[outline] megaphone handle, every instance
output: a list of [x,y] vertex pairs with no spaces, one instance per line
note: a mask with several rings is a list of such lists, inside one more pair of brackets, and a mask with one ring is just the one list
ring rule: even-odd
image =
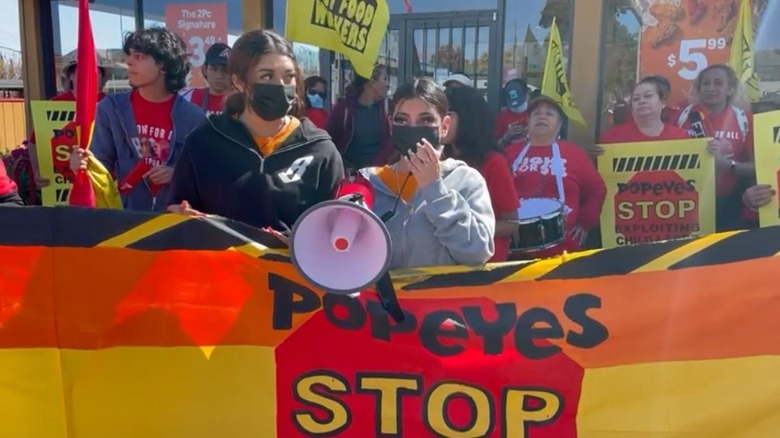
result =
[[393,319],[396,323],[400,323],[405,320],[405,316],[397,299],[396,293],[389,272],[385,272],[376,284],[376,289],[381,303],[383,307]]

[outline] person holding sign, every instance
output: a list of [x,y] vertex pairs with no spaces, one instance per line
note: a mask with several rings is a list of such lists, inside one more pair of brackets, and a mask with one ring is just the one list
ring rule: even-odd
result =
[[[649,77],[641,80],[633,87],[631,101],[631,119],[623,124],[613,126],[601,136],[600,144],[608,144],[688,139],[689,135],[688,131],[672,124],[665,124],[662,117],[667,101],[667,89],[662,82],[658,81],[655,77]],[[590,155],[601,155],[605,152],[601,145],[594,145],[587,149]]]
[[122,47],[127,57],[128,81],[134,89],[129,92],[110,95],[103,99],[97,108],[93,137],[89,152],[75,147],[71,155],[71,168],[75,174],[81,168],[86,169],[88,156],[92,154],[111,172],[115,172],[125,208],[138,211],[164,211],[167,206],[166,202],[155,202],[159,198],[167,201],[173,168],[184,140],[191,131],[204,121],[205,116],[202,110],[177,94],[185,86],[185,79],[189,69],[185,44],[179,36],[166,28],[149,28],[128,34]]
[[533,100],[529,105],[529,138],[527,142],[511,144],[505,151],[513,170],[515,187],[520,198],[519,216],[520,220],[519,238],[513,246],[510,259],[520,260],[555,256],[567,251],[571,252],[579,250],[591,229],[598,224],[607,191],[605,182],[586,153],[576,145],[558,138],[565,115],[559,104],[545,95]]
[[519,200],[515,189],[509,164],[506,157],[493,140],[492,122],[489,108],[481,93],[472,87],[461,86],[448,89],[447,94],[450,107],[450,128],[444,142],[447,146],[446,152],[454,158],[462,160],[479,171],[485,179],[496,219],[495,244],[495,253],[489,262],[504,262],[508,259],[511,237],[517,234],[517,227]]
[[256,30],[243,34],[235,43],[230,57],[229,72],[237,91],[226,99],[225,113],[211,117],[187,138],[172,178],[172,194],[169,211],[190,215],[214,214],[262,228],[268,228],[284,233],[290,231],[299,216],[316,203],[331,199],[344,176],[342,160],[334,144],[326,132],[315,127],[308,119],[295,117],[302,110],[303,78],[290,42],[272,31]]
[[228,71],[228,61],[231,50],[229,46],[223,43],[215,43],[206,51],[204,64],[202,68],[202,73],[208,85],[206,88],[192,88],[181,93],[187,100],[198,106],[209,116],[212,114],[221,114],[223,111],[223,103],[225,95],[229,92],[231,86]]
[[741,102],[740,81],[731,67],[721,64],[715,64],[703,69],[694,82],[691,96],[693,103],[683,110],[678,120],[678,126],[689,129],[691,136],[699,138],[712,137],[707,150],[715,156],[717,169],[716,178],[716,227],[718,232],[740,229],[743,221],[743,212],[740,186],[747,180],[754,178],[755,170],[753,159],[753,115],[739,106]]
[[448,111],[448,101],[443,89],[429,78],[421,78],[398,88],[391,102],[391,137],[395,152],[390,165],[365,169],[361,171],[374,188],[375,198],[372,210],[384,220],[391,237],[393,252],[389,269],[401,269],[429,266],[463,265],[478,266],[488,261],[494,253],[495,219],[486,183],[478,171],[459,161],[442,158],[442,139],[447,138],[451,121]]

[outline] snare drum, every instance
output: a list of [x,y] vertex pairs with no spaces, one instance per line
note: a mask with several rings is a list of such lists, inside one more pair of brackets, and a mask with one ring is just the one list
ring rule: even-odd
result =
[[520,207],[518,211],[518,233],[512,240],[510,252],[528,252],[544,250],[559,244],[565,238],[565,218],[566,210],[565,205],[556,199],[548,198],[520,199]]

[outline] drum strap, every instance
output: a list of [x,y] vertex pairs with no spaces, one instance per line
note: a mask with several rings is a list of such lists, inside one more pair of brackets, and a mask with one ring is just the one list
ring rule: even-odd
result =
[[[563,161],[560,152],[559,144],[556,142],[552,144],[552,172],[556,179],[556,183],[558,194],[558,199],[565,207],[566,201],[563,180]],[[529,142],[521,151],[515,160],[512,167],[513,173],[517,173],[519,168],[530,149],[531,146]]]

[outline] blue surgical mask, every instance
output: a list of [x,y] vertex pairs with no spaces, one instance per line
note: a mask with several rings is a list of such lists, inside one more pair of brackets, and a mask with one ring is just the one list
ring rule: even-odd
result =
[[518,113],[523,113],[527,111],[528,105],[528,101],[525,101],[524,103],[517,107],[512,107],[508,108],[513,112]]
[[322,96],[318,93],[309,91],[307,94],[308,99],[312,108],[317,109],[323,109],[324,107],[324,100]]

